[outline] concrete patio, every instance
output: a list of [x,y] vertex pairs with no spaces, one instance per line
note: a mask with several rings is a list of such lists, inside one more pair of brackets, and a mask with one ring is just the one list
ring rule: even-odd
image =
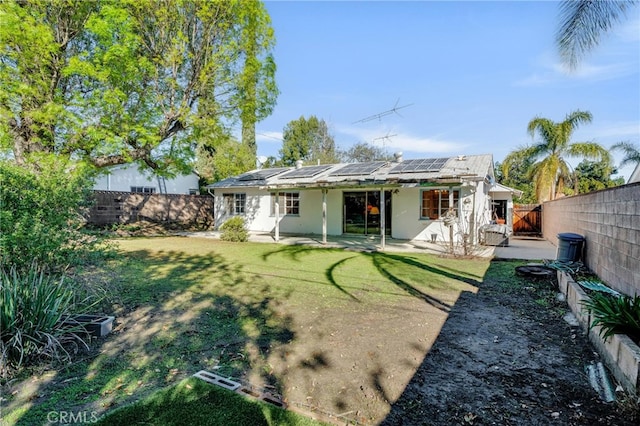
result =
[[[280,235],[278,243],[272,234],[262,233],[251,233],[248,240],[253,242],[283,244],[288,245],[303,245],[332,248],[342,248],[347,250],[362,251],[415,252],[426,252],[436,254],[446,254],[448,249],[447,243],[432,243],[424,241],[418,241],[400,240],[387,237],[383,249],[379,236],[329,236],[324,244],[320,235]],[[474,255],[482,257],[492,258],[534,260],[555,259],[557,248],[550,242],[541,238],[519,237],[510,237],[508,246],[504,247],[490,246],[480,246]],[[184,236],[220,239],[220,232],[216,231],[202,232],[178,233]]]

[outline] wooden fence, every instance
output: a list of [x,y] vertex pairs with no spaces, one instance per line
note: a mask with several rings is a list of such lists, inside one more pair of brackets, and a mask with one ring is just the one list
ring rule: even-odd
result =
[[214,222],[213,208],[214,204],[213,197],[205,195],[153,194],[144,194],[114,191],[94,191],[94,203],[87,215],[87,222],[96,225],[105,225],[117,223],[132,223],[142,220],[158,223],[171,223],[208,228],[213,226]]
[[513,231],[514,235],[523,236],[542,236],[542,214],[543,212],[541,204],[515,204],[513,210]]

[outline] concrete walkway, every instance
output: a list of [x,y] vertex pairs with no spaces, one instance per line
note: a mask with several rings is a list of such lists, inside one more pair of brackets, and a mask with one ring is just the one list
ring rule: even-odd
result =
[[541,260],[545,259],[552,260],[556,258],[557,247],[547,240],[541,238],[519,237],[511,237],[509,240],[509,246],[505,247],[495,247],[493,256],[497,258],[510,259]]
[[[326,244],[322,244],[322,237],[318,235],[281,235],[277,243],[273,235],[266,233],[250,233],[249,241],[253,242],[293,245],[301,245],[332,248],[339,248],[356,251],[383,251],[379,236],[328,236]],[[556,259],[556,247],[545,239],[511,237],[508,247],[480,246],[474,255],[482,257],[493,258],[534,260],[551,259]],[[424,241],[414,241],[394,239],[387,237],[385,242],[384,251],[389,252],[419,252],[437,254],[446,254],[448,247],[445,243],[431,243]],[[216,231],[202,232],[178,233],[184,236],[220,239],[220,233]]]

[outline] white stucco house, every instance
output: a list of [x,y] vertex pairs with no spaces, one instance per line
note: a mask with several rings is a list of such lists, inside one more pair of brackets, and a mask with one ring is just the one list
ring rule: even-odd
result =
[[154,193],[171,194],[199,194],[199,176],[194,172],[187,175],[181,175],[171,179],[161,177],[154,174],[149,171],[143,171],[139,169],[137,165],[119,165],[109,168],[107,173],[99,176],[96,180],[93,189],[98,190],[117,191],[150,194]]
[[384,161],[305,166],[259,169],[209,185],[208,190],[214,197],[214,211],[216,228],[229,218],[238,215],[244,217],[249,231],[271,233],[278,239],[281,233],[322,235],[325,242],[327,235],[379,235],[383,243],[386,237],[405,240],[446,241],[467,239],[478,242],[480,227],[491,223],[496,218],[505,219],[510,226],[513,205],[512,198],[518,191],[495,183],[493,158],[490,154],[436,158],[403,160],[401,154],[397,154],[395,162]]

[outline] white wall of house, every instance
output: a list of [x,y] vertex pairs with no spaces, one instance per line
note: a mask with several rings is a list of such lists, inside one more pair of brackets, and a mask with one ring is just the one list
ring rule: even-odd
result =
[[329,190],[327,194],[327,235],[342,235],[343,231],[344,213],[343,205],[344,195],[344,190]]
[[425,239],[420,236],[424,234],[430,221],[424,221],[420,220],[420,188],[405,188],[399,189],[397,193],[392,194],[392,222],[391,226],[393,238],[404,239]]
[[[128,192],[132,191],[132,187],[138,187],[153,188],[153,193],[160,193],[158,178],[147,171],[141,171],[134,164],[129,166],[118,166],[111,168],[107,174],[102,175],[96,179],[93,190],[103,190]],[[193,192],[199,193],[199,177],[194,173],[178,176],[172,179],[165,179],[166,189],[166,193],[171,194],[189,194]]]
[[[269,220],[269,194],[262,190],[255,188],[231,188],[227,189],[216,189],[214,193],[214,211],[215,227],[218,229],[228,219],[237,215],[245,218],[248,230],[258,232],[267,232],[273,228],[273,222]],[[246,198],[245,212],[237,214],[228,210],[225,198],[225,194],[244,194]]]
[[[272,196],[270,191],[253,188],[229,188],[214,190],[215,202],[215,222],[217,228],[235,214],[229,213],[224,200],[224,194],[243,193],[246,197],[246,213],[239,215],[245,218],[249,230],[253,232],[275,232],[276,218],[271,211]],[[280,232],[284,234],[288,233],[295,234],[322,234],[322,190],[314,189],[297,191],[289,190],[280,192],[297,192],[299,196],[299,215],[280,215]],[[327,196],[327,235],[342,235],[342,190],[329,190]]]
[[[431,186],[427,187],[401,188],[392,198],[392,211],[393,215],[392,228],[392,237],[400,239],[432,241],[432,235],[436,236],[436,241],[449,241],[449,227],[444,224],[442,220],[432,220],[421,218],[421,209],[422,191],[434,189],[448,189],[448,187]],[[458,213],[460,226],[454,225],[454,240],[460,240],[464,234],[470,232],[469,223],[472,215],[475,219],[475,228],[490,222],[489,200],[484,183],[480,182],[476,190],[474,186],[455,187],[450,189],[460,191],[460,196]],[[474,198],[474,188],[476,194]]]
[[[432,189],[450,189],[446,186],[438,187],[415,187],[411,188],[400,188],[392,194],[391,205],[392,212],[391,237],[399,239],[432,241],[431,235],[436,234],[437,242],[449,241],[449,227],[444,224],[442,220],[421,219],[421,191]],[[245,218],[249,231],[275,233],[276,219],[271,210],[272,197],[271,192],[253,187],[240,188],[218,188],[214,190],[215,202],[215,221],[217,229],[234,214],[229,211],[224,198],[224,194],[246,194],[245,212],[239,215]],[[280,217],[280,234],[322,234],[322,190],[318,189],[296,191],[288,190],[281,192],[299,192],[299,215],[285,215]],[[475,198],[473,192],[474,186],[467,186],[450,188],[460,191],[460,197],[458,214],[463,217],[461,224],[454,227],[454,240],[459,241],[464,233],[469,233],[469,217],[474,214],[477,227],[490,222],[490,199],[487,194],[487,189],[481,181],[477,186]],[[343,234],[343,193],[355,191],[351,189],[333,189],[327,191],[327,234],[336,236]],[[367,191],[377,190],[368,187]]]
[[[285,215],[280,218],[280,232],[294,234],[322,234],[322,195],[321,190],[304,190],[291,192],[298,192],[299,198],[300,211],[299,215]],[[271,216],[272,229],[275,229],[275,216]]]

